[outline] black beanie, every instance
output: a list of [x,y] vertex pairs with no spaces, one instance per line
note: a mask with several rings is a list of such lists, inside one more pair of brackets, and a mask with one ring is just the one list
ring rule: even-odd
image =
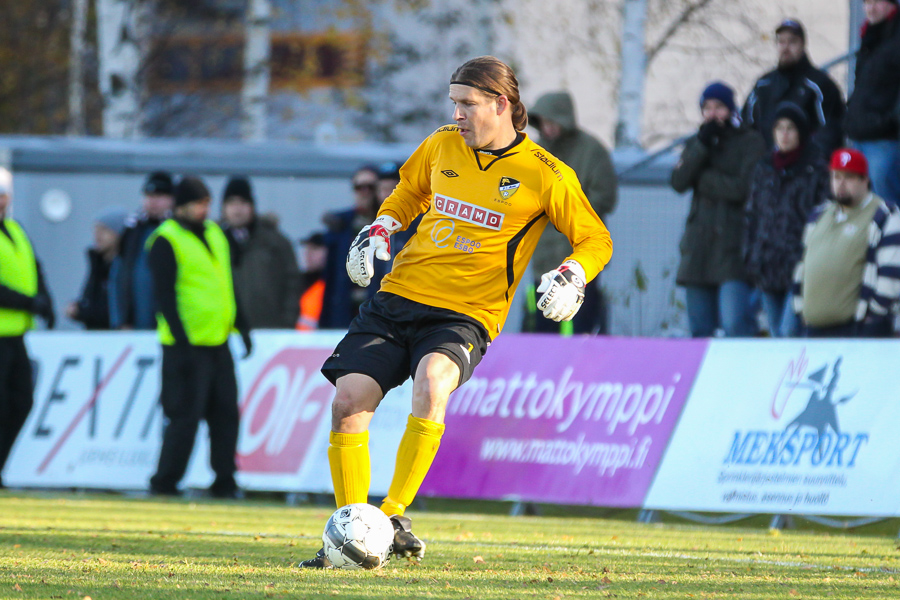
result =
[[191,176],[183,176],[175,188],[174,197],[175,206],[182,206],[193,201],[210,198],[210,193],[207,187],[199,177]]
[[143,193],[147,195],[172,195],[174,191],[174,187],[172,178],[170,174],[162,171],[151,173],[143,186]]
[[808,141],[810,134],[810,127],[808,119],[806,115],[798,105],[789,101],[780,102],[776,107],[775,116],[773,123],[773,128],[779,119],[786,118],[793,122],[797,128],[799,133],[801,146]]
[[251,186],[249,180],[245,177],[241,176],[237,176],[231,178],[227,183],[223,195],[223,202],[227,202],[229,198],[236,196],[239,197],[252,204],[254,203],[254,199]]

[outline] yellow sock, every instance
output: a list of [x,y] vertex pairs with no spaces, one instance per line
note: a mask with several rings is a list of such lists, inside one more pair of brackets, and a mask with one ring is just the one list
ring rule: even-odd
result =
[[369,435],[368,431],[354,434],[332,432],[330,434],[330,444],[328,450],[328,455],[335,494],[336,503],[338,508],[350,504],[367,502],[371,476],[369,446],[368,448]]
[[381,508],[387,515],[403,515],[407,507],[411,504],[431,465],[440,445],[440,440],[445,428],[442,424],[409,415],[406,430],[399,445],[394,473],[388,495],[383,502]]

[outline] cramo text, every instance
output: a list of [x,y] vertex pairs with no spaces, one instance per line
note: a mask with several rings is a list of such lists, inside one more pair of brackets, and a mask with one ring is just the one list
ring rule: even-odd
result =
[[605,421],[607,434],[612,434],[621,425],[627,425],[628,434],[633,435],[638,427],[654,421],[659,424],[664,416],[681,378],[680,374],[675,374],[672,385],[645,385],[638,383],[624,384],[620,382],[580,382],[571,380],[573,369],[569,366],[557,380],[545,379],[539,380],[535,374],[514,373],[508,378],[473,378],[451,396],[448,406],[448,414],[485,417],[499,416],[521,419],[559,419],[556,430],[563,433],[576,421]]

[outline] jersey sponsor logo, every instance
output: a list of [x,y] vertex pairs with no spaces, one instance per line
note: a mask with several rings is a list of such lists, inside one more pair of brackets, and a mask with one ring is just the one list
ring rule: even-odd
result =
[[494,211],[459,200],[435,193],[433,205],[438,213],[466,222],[497,231],[501,230],[504,214],[499,212]]
[[563,176],[561,171],[553,160],[542,152],[538,150],[533,150],[534,155],[537,159],[546,164],[549,169],[554,173],[559,181],[563,181]]
[[431,238],[437,248],[447,248],[450,244],[449,240],[455,231],[455,222],[450,219],[441,219],[436,222],[431,231]]
[[441,173],[446,176],[450,178],[460,177],[459,176],[455,171],[448,169],[446,170],[442,170]]
[[458,126],[456,125],[447,125],[437,129],[435,133],[449,132],[454,131],[458,131]]
[[454,249],[467,253],[472,254],[481,247],[481,243],[479,241],[468,238],[464,236],[457,236],[453,244]]
[[499,191],[503,199],[507,200],[517,192],[521,184],[518,180],[508,177],[501,177],[499,185]]

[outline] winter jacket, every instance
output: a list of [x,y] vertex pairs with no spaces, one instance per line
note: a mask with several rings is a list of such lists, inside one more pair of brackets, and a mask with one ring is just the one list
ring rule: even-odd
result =
[[291,243],[277,228],[275,224],[264,218],[257,218],[248,227],[244,235],[235,235],[235,230],[223,222],[222,227],[232,247],[234,285],[238,302],[251,329],[294,329],[298,320],[301,277],[297,260]]
[[854,90],[848,104],[846,124],[846,133],[852,140],[863,141],[891,139],[897,140],[900,133],[900,13],[895,13],[893,17],[874,26],[868,25],[864,26],[860,50],[857,55]]
[[765,151],[763,138],[756,130],[742,126],[728,128],[714,145],[707,147],[695,135],[688,139],[681,157],[671,176],[671,185],[679,194],[693,189],[693,195],[684,233],[680,245],[681,259],[676,278],[677,285],[699,286],[718,285],[726,281],[747,279],[743,264],[742,246],[744,222],[744,206],[747,198],[752,170]]
[[92,248],[87,251],[89,272],[80,297],[77,302],[78,311],[75,320],[83,323],[88,330],[106,330],[110,328],[109,296],[108,288],[110,275],[110,265],[99,252]]
[[153,330],[157,327],[152,275],[147,260],[146,241],[162,221],[150,219],[145,215],[138,215],[129,219],[121,238],[119,255],[114,261],[111,269],[109,286],[110,318],[110,326],[115,329],[126,327],[134,329]]
[[[559,137],[553,140],[540,139],[540,145],[575,171],[582,188],[592,207],[601,219],[613,212],[617,201],[617,177],[609,151],[596,138],[577,128],[573,103],[570,95],[565,92],[544,94],[529,110],[529,115],[535,122],[544,116],[560,124],[563,130]],[[553,227],[549,225],[542,234],[532,260],[532,267],[537,276],[558,267],[573,250],[567,238]]]
[[323,220],[329,228],[324,237],[327,250],[326,266],[324,271],[325,285],[324,300],[319,322],[319,329],[346,329],[352,320],[358,313],[359,307],[369,296],[367,289],[357,286],[349,279],[346,269],[346,259],[351,243],[362,227],[370,224],[374,219],[367,215],[362,215],[351,209],[330,213],[324,216]]
[[803,231],[812,210],[818,205],[826,201],[830,195],[830,180],[827,164],[808,145],[805,153],[796,163],[781,171],[775,167],[771,156],[760,161],[753,172],[745,214],[745,225],[743,249],[747,274],[752,283],[766,292],[783,293],[791,289],[794,269],[803,252]]
[[759,79],[748,97],[742,112],[743,121],[763,135],[767,149],[773,150],[775,146],[773,132],[776,108],[783,101],[793,102],[804,111],[813,134],[812,141],[824,157],[830,157],[832,151],[843,145],[843,121],[845,110],[842,93],[828,74],[812,65],[808,58],[804,55],[800,62],[787,68],[778,68],[766,74]]

